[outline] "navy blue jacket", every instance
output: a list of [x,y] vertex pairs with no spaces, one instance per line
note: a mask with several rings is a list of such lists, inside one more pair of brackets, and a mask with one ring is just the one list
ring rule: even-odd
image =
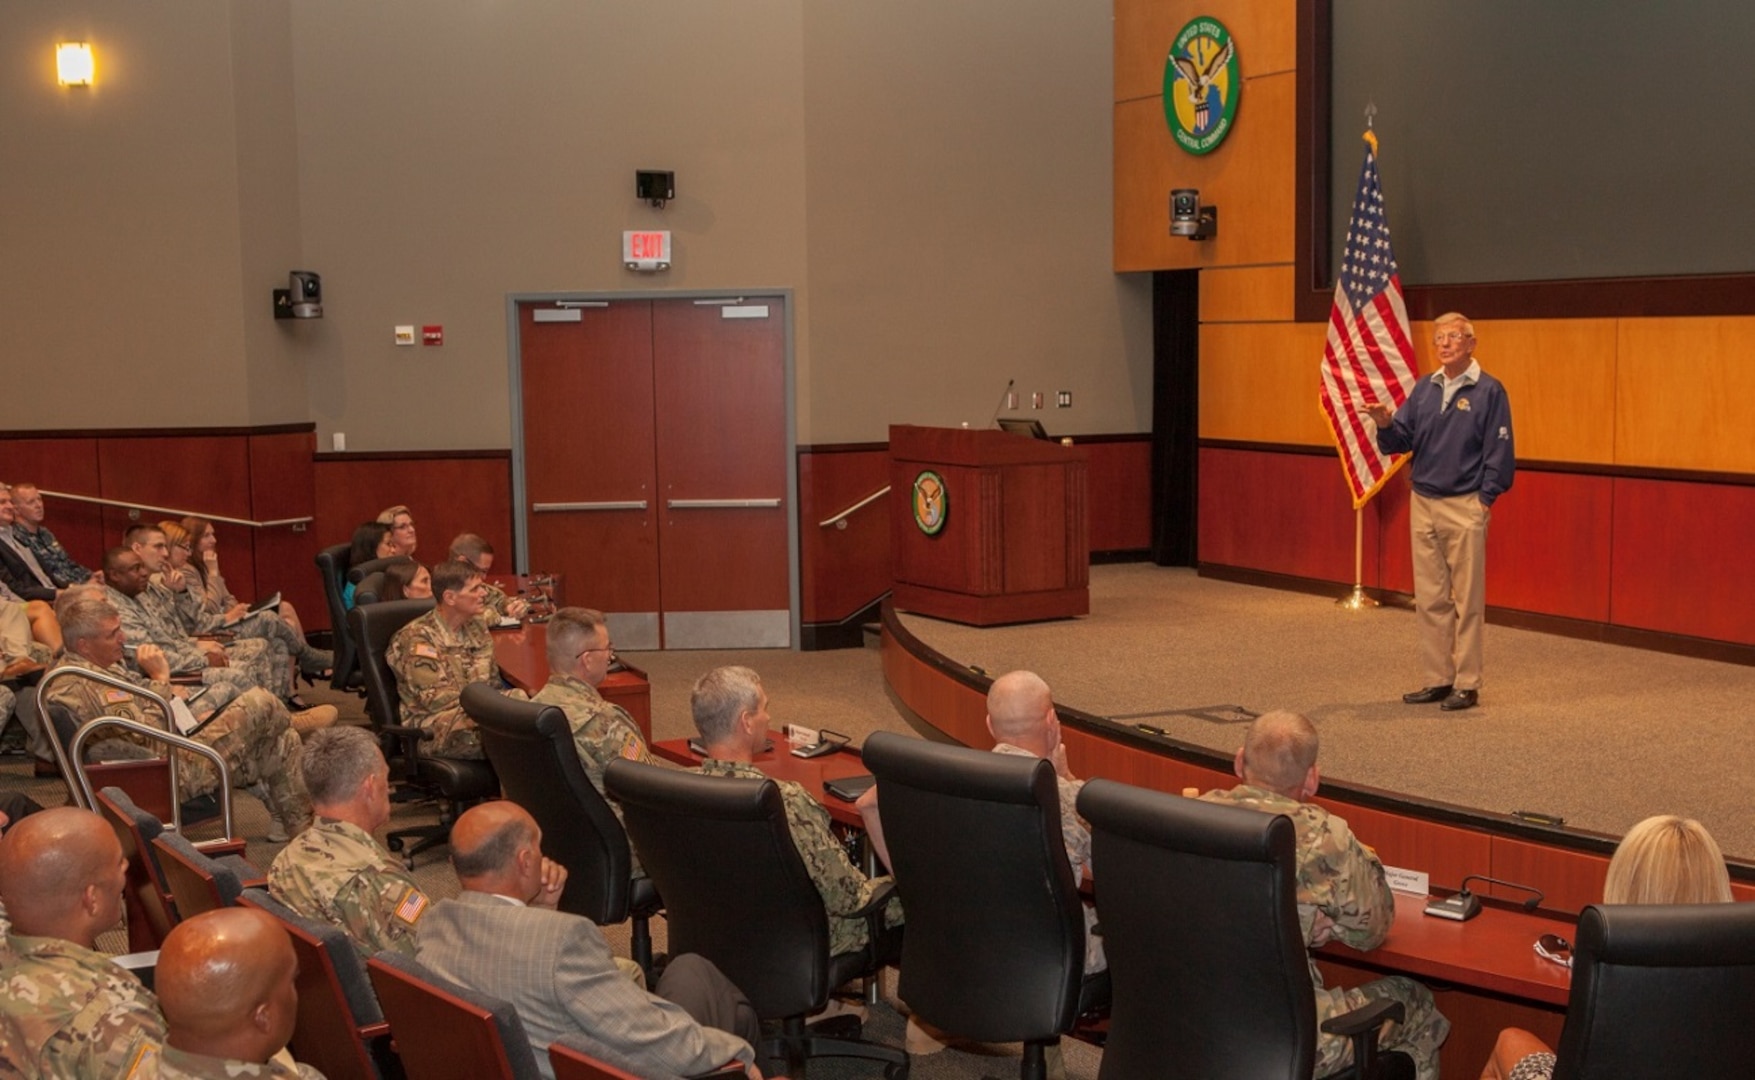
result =
[[1412,485],[1417,493],[1433,499],[1475,493],[1487,507],[1512,486],[1515,466],[1511,416],[1508,398],[1502,383],[1482,370],[1476,383],[1458,388],[1447,408],[1443,402],[1443,372],[1421,380],[1386,428],[1377,430],[1377,447],[1386,454],[1412,452]]

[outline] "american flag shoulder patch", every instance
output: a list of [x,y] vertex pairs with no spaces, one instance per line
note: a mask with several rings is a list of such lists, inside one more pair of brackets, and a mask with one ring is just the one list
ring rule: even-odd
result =
[[110,689],[105,692],[104,698],[105,704],[111,704],[124,702],[128,700],[131,695],[127,692],[119,689]]
[[419,890],[410,886],[396,908],[394,913],[396,917],[411,925],[417,923],[428,904],[428,898]]
[[126,1071],[122,1075],[124,1080],[130,1080],[135,1076],[154,1077],[160,1075],[157,1068],[160,1048],[155,1042],[147,1041],[141,1044],[133,1056]]
[[412,651],[413,655],[437,660],[439,656],[437,649],[432,644],[425,642],[420,642],[413,647]]
[[641,743],[637,736],[631,733],[625,736],[624,741],[619,753],[620,757],[633,761],[639,760],[641,756]]

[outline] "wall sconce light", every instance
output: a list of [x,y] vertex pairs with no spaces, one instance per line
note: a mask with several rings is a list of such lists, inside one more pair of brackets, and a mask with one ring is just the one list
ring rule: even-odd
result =
[[63,86],[92,86],[94,71],[94,61],[91,44],[83,42],[63,42],[56,45],[56,64],[59,84]]
[[1208,240],[1216,236],[1218,212],[1216,206],[1201,206],[1199,189],[1173,189],[1170,194],[1170,233],[1174,236],[1182,236],[1194,241]]

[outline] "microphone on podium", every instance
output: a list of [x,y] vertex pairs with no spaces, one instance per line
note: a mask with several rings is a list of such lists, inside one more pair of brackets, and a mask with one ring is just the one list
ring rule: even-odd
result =
[[1015,378],[1009,378],[986,428],[995,428],[1000,413],[1004,410],[1008,397],[1015,385]]
[[1483,875],[1468,875],[1463,879],[1460,890],[1451,897],[1429,901],[1424,910],[1426,915],[1460,921],[1468,921],[1481,913],[1482,905],[1480,899],[1468,889],[1470,882],[1481,881],[1534,894],[1520,904],[1525,911],[1534,911],[1546,895],[1536,888]]

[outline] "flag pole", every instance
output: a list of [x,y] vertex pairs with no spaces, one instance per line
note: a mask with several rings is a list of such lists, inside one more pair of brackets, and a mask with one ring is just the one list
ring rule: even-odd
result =
[[1336,601],[1337,606],[1350,611],[1360,611],[1380,607],[1379,602],[1365,593],[1362,583],[1363,541],[1363,510],[1362,506],[1355,509],[1355,581],[1351,592]]

